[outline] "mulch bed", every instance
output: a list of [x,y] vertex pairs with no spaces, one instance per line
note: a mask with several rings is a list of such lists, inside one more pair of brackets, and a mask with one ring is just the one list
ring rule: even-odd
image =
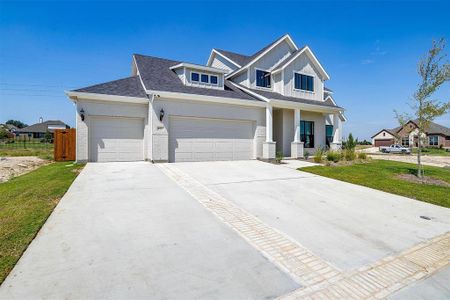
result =
[[423,178],[420,178],[413,174],[400,174],[396,176],[396,177],[403,180],[415,183],[425,184],[441,186],[448,187],[450,187],[450,183],[447,182],[442,180],[431,177],[424,176]]

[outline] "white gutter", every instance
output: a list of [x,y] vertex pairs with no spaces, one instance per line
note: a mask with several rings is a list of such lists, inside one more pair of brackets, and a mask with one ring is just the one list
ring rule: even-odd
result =
[[183,93],[151,90],[145,91],[149,94],[153,94],[157,97],[163,97],[168,99],[196,101],[217,103],[226,104],[230,104],[244,106],[265,107],[265,103],[260,101],[239,99],[224,97],[208,96],[204,95]]
[[132,103],[147,104],[149,101],[149,99],[145,97],[136,97],[122,96],[103,94],[91,93],[81,92],[69,91],[65,91],[65,93],[72,101],[76,102],[76,101],[81,99],[90,100],[104,101],[119,102]]

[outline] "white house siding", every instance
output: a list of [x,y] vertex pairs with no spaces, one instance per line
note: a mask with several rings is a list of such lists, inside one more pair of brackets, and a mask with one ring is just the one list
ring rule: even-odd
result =
[[184,84],[185,80],[185,69],[183,68],[178,68],[180,69],[176,69],[175,72],[178,76],[181,82],[182,81]]
[[276,152],[282,152],[284,156],[289,157],[291,154],[291,144],[294,139],[294,111],[291,109],[278,109],[274,111],[273,137],[276,144]]
[[[320,74],[314,66],[311,61],[307,54],[304,53],[298,57],[290,64],[283,70],[284,74],[284,80],[285,84],[284,89],[284,95],[289,96],[297,97],[305,99],[323,101],[323,82],[320,76]],[[301,73],[307,75],[314,76],[314,92],[302,91],[294,90],[294,72]]]
[[[198,118],[223,119],[228,119],[251,121],[255,123],[254,134],[254,158],[262,157],[262,145],[265,140],[265,109],[260,107],[250,107],[235,105],[208,103],[204,103],[199,101],[173,100],[159,98],[153,102],[152,131],[152,159],[155,161],[168,161],[169,157],[169,120],[171,116],[193,117]],[[162,122],[159,121],[159,110],[164,109],[165,115]]]
[[274,91],[279,93],[282,94],[283,87],[282,76],[281,72],[277,73],[272,76],[273,86]]
[[226,71],[229,73],[237,68],[236,66],[221,56],[219,55],[214,55],[214,58],[211,63],[211,67],[227,70]]
[[301,120],[306,121],[313,121],[314,123],[314,148],[304,148],[304,151],[308,151],[311,154],[315,153],[315,152],[319,147],[324,148],[326,145],[326,139],[325,141],[326,135],[325,129],[326,119],[326,115],[319,113],[305,111],[301,111]]
[[[147,117],[148,113],[148,104],[143,104],[125,103],[121,102],[97,101],[85,99],[79,99],[76,104],[77,111],[76,118],[77,127],[76,138],[76,158],[77,162],[85,162],[89,160],[89,133],[90,121],[92,117],[99,116],[122,117],[142,118],[144,122],[144,159],[147,158],[147,145],[145,137],[148,135],[149,126]],[[85,120],[82,122],[79,112],[82,108],[85,112]]]
[[247,81],[248,75],[247,77],[248,71],[247,73],[246,71],[234,78],[233,79],[232,81],[242,85],[248,87],[248,83]]
[[[250,87],[255,89],[256,85],[255,79],[256,75],[256,69],[269,70],[270,69],[279,62],[283,60],[293,52],[293,51],[287,42],[282,42],[274,48],[264,56],[262,57],[252,65],[249,67],[250,71]],[[247,76],[247,73],[244,74]]]

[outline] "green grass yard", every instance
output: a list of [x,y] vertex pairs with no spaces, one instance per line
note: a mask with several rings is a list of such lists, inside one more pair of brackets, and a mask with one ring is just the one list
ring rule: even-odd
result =
[[[362,163],[345,166],[318,166],[301,168],[299,170],[335,179],[368,187],[399,195],[450,208],[450,187],[427,184],[410,182],[396,177],[401,174],[415,174],[416,170],[416,165],[412,164],[392,161],[380,160],[374,160],[367,163]],[[450,170],[443,168],[425,166],[425,175],[450,183]]]
[[[446,151],[445,149],[437,148],[426,148],[422,149],[422,155],[439,156],[450,156],[450,151]],[[417,154],[417,148],[413,148],[413,154]]]
[[74,164],[70,162],[60,162],[43,166],[29,173],[14,178],[9,181],[0,184],[0,283],[3,282],[29,244],[33,239],[48,217],[60,199],[65,193],[72,183],[83,166]]

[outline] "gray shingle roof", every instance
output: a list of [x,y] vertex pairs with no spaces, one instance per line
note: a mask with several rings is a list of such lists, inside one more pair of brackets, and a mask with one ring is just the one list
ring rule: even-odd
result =
[[45,133],[48,129],[48,127],[52,125],[64,126],[67,128],[71,128],[63,122],[59,120],[49,120],[41,123],[37,123],[21,129],[19,129],[15,132],[24,133]]
[[237,53],[230,51],[219,49],[214,49],[219,52],[233,61],[237,63],[242,67],[244,66],[255,58],[269,48],[279,40],[286,35],[283,35],[256,52],[252,55],[250,55],[250,56]]
[[[433,122],[431,122],[426,130],[426,134],[439,134],[443,135],[450,136],[450,128],[448,128],[446,127]],[[390,130],[395,132],[399,131],[402,127],[403,126],[400,126]],[[414,119],[416,120],[411,120],[407,122],[413,122],[417,127],[418,121],[418,119]]]
[[321,101],[304,99],[300,98],[284,96],[276,92],[275,92],[253,89],[248,88],[241,85],[237,84],[239,86],[266,98],[280,100],[289,101],[306,104],[321,106],[325,107],[342,108],[338,106],[337,106],[330,102],[325,102]]
[[93,93],[113,95],[121,96],[136,97],[146,97],[146,94],[143,88],[138,76],[134,76],[121,79],[95,85],[78,89],[73,91],[80,92]]
[[203,95],[208,96],[233,98],[246,100],[259,101],[259,100],[252,97],[225,81],[225,86],[224,90],[187,86],[179,79],[177,74],[169,68],[180,63],[179,61],[170,60],[149,56],[135,54],[136,61],[141,77],[146,89],[150,90],[174,92]]
[[228,58],[241,66],[242,66],[246,65],[250,60],[251,62],[251,56],[244,55],[233,52],[220,49],[214,49],[218,52],[222,54]]

